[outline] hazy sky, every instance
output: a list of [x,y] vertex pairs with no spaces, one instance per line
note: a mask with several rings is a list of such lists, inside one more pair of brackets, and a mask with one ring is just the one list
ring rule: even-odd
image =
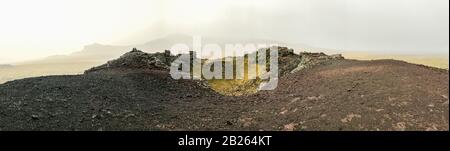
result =
[[20,61],[57,54],[67,54],[81,49],[84,45],[95,43],[124,45],[142,43],[167,34],[176,33],[194,34],[208,36],[262,38],[292,43],[301,43],[317,47],[347,50],[393,53],[398,54],[435,54],[448,55],[449,47],[449,0],[443,0],[213,0],[63,0],[0,0],[0,63]]

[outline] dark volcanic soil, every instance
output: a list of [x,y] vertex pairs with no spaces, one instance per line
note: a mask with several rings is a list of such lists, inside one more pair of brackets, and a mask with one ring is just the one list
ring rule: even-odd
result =
[[361,61],[342,60],[329,65],[319,66],[283,77],[276,90],[264,92],[256,95],[254,100],[260,100],[258,104],[240,118],[247,118],[251,121],[257,121],[250,124],[249,129],[302,130],[449,130],[448,71],[419,66],[393,60]]
[[70,76],[56,76],[33,78],[14,81],[0,85],[0,130],[449,130],[449,106],[448,71],[390,60],[366,61],[338,60],[328,64],[320,65],[281,77],[277,90],[264,91],[248,96],[222,96],[210,89],[201,87],[196,81],[171,79],[167,70],[116,69],[104,72]]

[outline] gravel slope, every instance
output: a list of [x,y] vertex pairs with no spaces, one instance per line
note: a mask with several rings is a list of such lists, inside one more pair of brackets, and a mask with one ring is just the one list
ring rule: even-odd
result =
[[201,87],[196,81],[182,80],[171,80],[167,70],[116,69],[105,72],[68,76],[55,76],[32,78],[13,81],[0,85],[0,130],[449,130],[448,71],[439,69],[420,66],[392,60],[363,61],[338,60],[281,77],[278,89],[271,91],[262,91],[250,96],[233,97],[220,95],[210,89]]

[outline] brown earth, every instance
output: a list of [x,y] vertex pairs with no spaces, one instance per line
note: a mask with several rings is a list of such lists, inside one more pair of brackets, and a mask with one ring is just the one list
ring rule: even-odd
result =
[[185,80],[172,80],[167,69],[107,68],[99,72],[88,73],[81,75],[39,77],[13,81],[0,85],[0,130],[445,130],[449,131],[449,106],[448,71],[392,60],[361,61],[340,59],[317,65],[281,77],[277,89],[270,91],[261,91],[255,94],[240,96],[225,96],[201,85],[199,81]]

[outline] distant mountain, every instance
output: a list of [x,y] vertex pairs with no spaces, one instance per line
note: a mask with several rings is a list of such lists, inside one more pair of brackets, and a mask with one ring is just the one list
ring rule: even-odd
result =
[[[166,36],[162,38],[158,38],[154,40],[144,43],[145,44],[134,46],[137,48],[143,50],[147,52],[154,52],[151,50],[157,50],[161,51],[170,49],[173,46],[177,44],[184,44],[188,46],[192,51],[193,49],[194,36],[182,34],[172,34]],[[306,45],[300,44],[289,44],[284,42],[266,39],[256,38],[251,38],[229,37],[222,37],[204,36],[199,37],[201,41],[201,45],[210,44],[217,44],[223,48],[227,44],[256,44],[254,45],[264,44],[268,45],[275,44],[281,46],[285,46],[290,45],[288,46],[303,47],[307,47]]]
[[51,56],[41,59],[19,63],[19,64],[23,65],[24,64],[38,64],[61,63],[66,63],[89,62],[103,62],[119,56],[125,52],[130,48],[133,46],[124,46],[104,45],[96,43],[90,45],[84,46],[84,48],[80,51],[78,51],[68,55],[57,55]]
[[[75,52],[69,55],[64,55],[50,56],[43,59],[32,61],[24,62],[20,64],[37,64],[60,63],[65,63],[88,62],[105,62],[114,58],[117,58],[121,55],[125,53],[132,48],[136,48],[145,52],[152,53],[157,52],[161,52],[169,49],[176,44],[184,44],[188,46],[192,51],[193,47],[193,36],[182,34],[171,34],[164,37],[155,39],[145,43],[141,44],[124,46],[106,45],[96,43],[86,46],[80,51]],[[298,44],[293,45],[278,41],[263,39],[248,39],[244,38],[224,37],[201,37],[201,41],[202,45],[207,44],[217,44],[223,48],[224,48],[225,44],[265,44],[269,45],[272,44],[276,44],[282,46],[288,46],[295,48],[299,51],[299,47],[303,48],[307,47],[306,45]]]
[[7,64],[0,64],[0,68],[8,68],[13,67],[13,65]]

